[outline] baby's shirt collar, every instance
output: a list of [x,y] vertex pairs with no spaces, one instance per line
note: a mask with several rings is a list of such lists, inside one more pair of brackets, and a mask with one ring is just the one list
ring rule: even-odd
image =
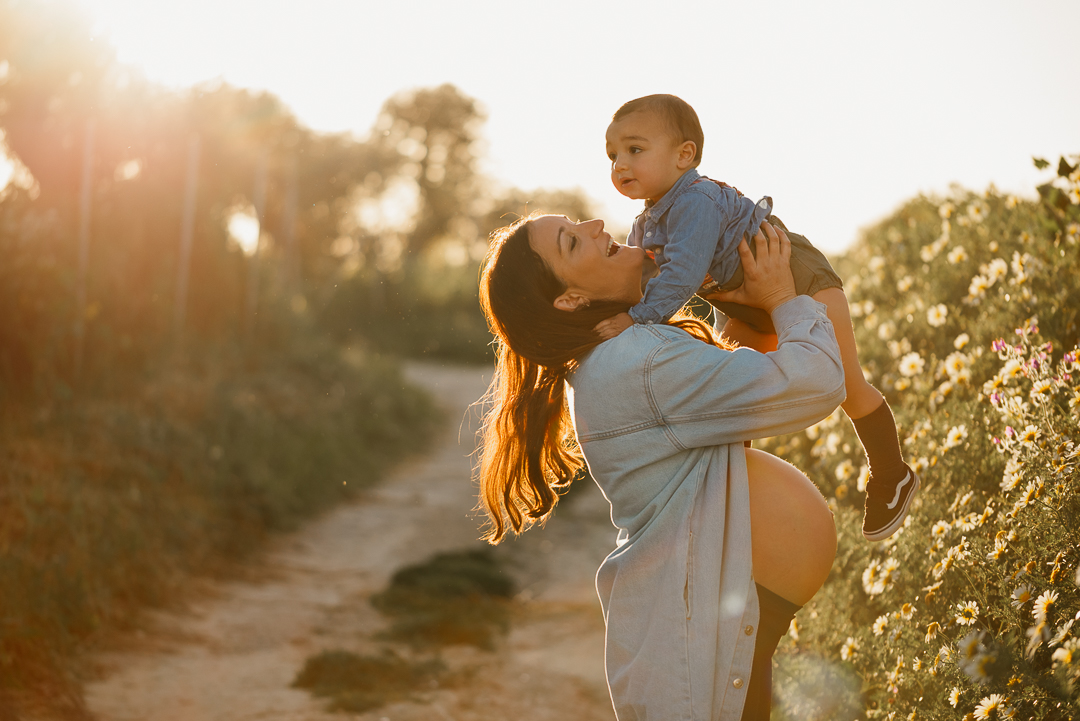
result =
[[685,172],[661,199],[651,205],[646,201],[645,213],[650,220],[655,220],[662,216],[671,206],[676,198],[690,185],[702,177],[695,168],[690,168]]

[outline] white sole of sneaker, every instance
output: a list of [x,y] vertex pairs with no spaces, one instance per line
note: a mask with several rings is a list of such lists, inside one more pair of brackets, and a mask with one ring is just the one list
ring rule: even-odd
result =
[[864,531],[863,534],[866,539],[873,542],[885,540],[894,534],[901,526],[908,515],[911,503],[919,489],[921,484],[917,474],[911,471],[911,475],[913,479],[913,485],[911,490],[907,496],[899,514],[891,523],[879,530],[869,533]]

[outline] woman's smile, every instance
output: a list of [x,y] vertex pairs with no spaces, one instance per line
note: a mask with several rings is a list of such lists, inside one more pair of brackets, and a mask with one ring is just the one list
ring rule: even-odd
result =
[[635,304],[641,297],[641,266],[644,252],[639,248],[618,244],[604,229],[604,221],[597,219],[575,223],[564,216],[544,216],[534,220],[530,228],[530,244],[566,287],[568,293],[579,295],[584,300],[623,300]]

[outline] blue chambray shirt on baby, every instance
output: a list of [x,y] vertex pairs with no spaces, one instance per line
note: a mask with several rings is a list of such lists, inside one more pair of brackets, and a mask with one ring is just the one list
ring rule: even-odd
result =
[[745,232],[753,235],[772,210],[772,199],[766,197],[755,203],[734,190],[705,179],[694,169],[689,169],[659,201],[647,206],[635,221],[626,243],[652,251],[660,270],[657,276],[648,281],[643,299],[628,311],[635,323],[662,323],[676,313],[700,288],[707,274],[721,285],[733,276],[740,263],[737,248]]
[[842,361],[825,305],[801,295],[771,313],[778,335],[778,349],[766,355],[750,349],[724,350],[695,339],[682,330],[664,324],[635,325],[588,352],[568,379],[570,408],[577,437],[591,474],[611,505],[611,518],[618,530],[615,550],[602,563],[595,580],[607,627],[605,661],[609,687],[618,721],[737,721],[742,715],[758,624],[758,606],[752,568],[748,481],[743,441],[794,432],[826,418],[845,397]]

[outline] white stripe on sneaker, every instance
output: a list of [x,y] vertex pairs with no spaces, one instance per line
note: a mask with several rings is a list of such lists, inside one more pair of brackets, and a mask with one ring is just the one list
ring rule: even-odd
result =
[[886,504],[888,509],[893,509],[897,504],[900,498],[901,492],[905,485],[910,482],[912,476],[910,470],[903,480],[897,485],[894,498],[891,503]]

